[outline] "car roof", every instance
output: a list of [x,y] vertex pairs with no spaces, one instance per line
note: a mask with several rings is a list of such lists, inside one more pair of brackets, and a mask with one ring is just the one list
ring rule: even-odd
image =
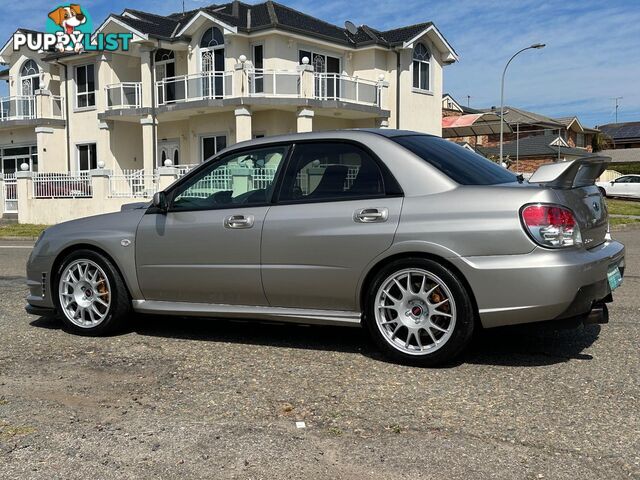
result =
[[350,129],[332,130],[303,133],[296,133],[265,137],[250,140],[237,143],[224,150],[224,152],[230,152],[235,150],[253,146],[268,145],[275,143],[315,140],[329,140],[333,139],[340,140],[351,140],[365,142],[367,138],[373,135],[389,138],[404,136],[423,136],[436,137],[425,133],[406,130],[365,128],[362,129]]

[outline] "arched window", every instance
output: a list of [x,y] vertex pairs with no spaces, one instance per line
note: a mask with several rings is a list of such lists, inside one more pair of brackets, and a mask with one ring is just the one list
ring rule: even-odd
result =
[[40,88],[40,70],[35,60],[29,59],[23,65],[20,71],[22,95],[28,95],[26,96],[34,95],[35,91]]
[[224,46],[224,38],[222,33],[217,27],[212,27],[205,31],[201,39],[200,44],[200,48],[212,48],[222,46]]
[[414,47],[413,56],[413,61],[412,65],[413,71],[413,88],[428,91],[430,90],[430,66],[431,54],[428,48],[423,43],[419,43]]
[[221,31],[215,27],[211,27],[203,33],[200,43],[200,60],[201,72],[208,74],[203,79],[202,89],[204,98],[222,98],[224,95],[224,80],[222,73],[225,69],[225,60],[224,37]]
[[175,59],[174,51],[172,50],[164,49],[160,49],[156,52],[155,57],[155,61],[158,62],[164,62],[171,61]]

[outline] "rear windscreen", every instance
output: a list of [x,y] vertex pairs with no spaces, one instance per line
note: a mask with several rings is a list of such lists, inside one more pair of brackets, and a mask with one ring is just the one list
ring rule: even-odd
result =
[[518,177],[504,168],[471,151],[452,142],[441,138],[422,135],[411,135],[407,136],[392,137],[392,140],[406,148],[445,174],[457,183],[464,185],[489,185],[516,182]]

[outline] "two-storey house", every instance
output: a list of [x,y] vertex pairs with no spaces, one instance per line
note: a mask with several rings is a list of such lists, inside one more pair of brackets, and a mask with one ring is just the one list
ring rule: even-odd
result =
[[0,52],[0,61],[10,67],[0,75],[9,85],[9,97],[2,99],[0,114],[0,149],[2,173],[11,174],[25,165],[40,172],[76,172],[101,168],[114,172],[137,170],[151,171],[162,165],[186,166],[202,162],[227,145],[260,136],[317,130],[365,127],[392,127],[441,134],[443,67],[459,58],[437,27],[430,22],[383,31],[365,25],[342,28],[272,1],[250,5],[236,1],[165,16],[129,9],[119,15],[111,14],[95,31],[103,33],[129,33],[133,35],[129,51],[95,52],[14,51],[10,40]]

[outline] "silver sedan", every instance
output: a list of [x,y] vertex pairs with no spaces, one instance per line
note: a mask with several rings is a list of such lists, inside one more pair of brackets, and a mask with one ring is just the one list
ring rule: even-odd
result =
[[528,182],[480,156],[441,138],[407,131],[359,130],[302,134],[260,139],[230,147],[154,196],[153,203],[125,206],[121,212],[67,222],[47,229],[36,244],[27,266],[30,293],[26,310],[37,315],[56,312],[71,331],[81,334],[100,335],[122,328],[131,310],[142,313],[220,318],[242,318],[365,327],[381,350],[398,361],[430,366],[451,360],[465,348],[476,329],[541,321],[606,323],[608,303],[624,272],[624,246],[609,237],[607,208],[594,181],[606,167],[607,159],[598,157],[542,166]]

